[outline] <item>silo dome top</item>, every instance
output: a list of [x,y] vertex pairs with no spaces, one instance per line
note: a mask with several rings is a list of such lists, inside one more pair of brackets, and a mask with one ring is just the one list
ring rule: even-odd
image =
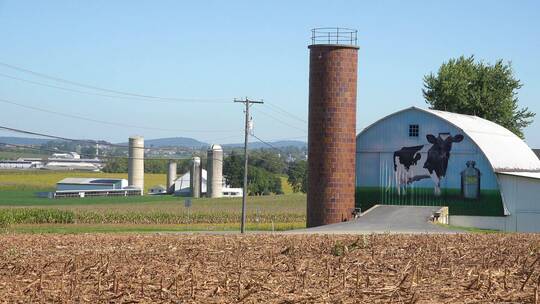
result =
[[200,164],[201,160],[200,157],[198,157],[196,156],[192,158],[192,160],[195,164],[196,163]]
[[210,149],[213,150],[223,150],[221,146],[222,145],[217,144],[213,144]]

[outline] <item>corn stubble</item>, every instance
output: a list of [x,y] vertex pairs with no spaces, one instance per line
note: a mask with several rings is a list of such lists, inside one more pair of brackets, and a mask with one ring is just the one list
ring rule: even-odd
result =
[[400,235],[331,236],[268,234],[243,236],[233,235],[11,235],[0,235],[0,302],[39,303],[179,303],[389,303],[496,303],[501,302],[538,303],[540,279],[540,235],[509,234],[418,235],[414,236]]

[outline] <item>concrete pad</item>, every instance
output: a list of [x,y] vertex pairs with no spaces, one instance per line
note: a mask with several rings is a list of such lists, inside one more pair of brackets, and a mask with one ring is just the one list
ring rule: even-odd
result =
[[428,206],[405,206],[377,205],[364,213],[358,218],[351,221],[286,232],[290,233],[336,234],[360,234],[383,233],[418,234],[426,234],[465,233],[460,230],[450,229],[434,224],[429,221],[430,216],[441,207],[436,206],[432,207]]

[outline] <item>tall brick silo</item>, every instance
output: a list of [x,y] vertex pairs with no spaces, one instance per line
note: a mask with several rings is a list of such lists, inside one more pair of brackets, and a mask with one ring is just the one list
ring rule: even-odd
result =
[[355,204],[355,156],[357,77],[357,65],[358,57],[357,34],[356,30],[338,28],[320,28],[312,30],[312,44],[308,47],[310,51],[309,96],[308,173],[307,216],[307,226],[311,227],[351,220]]

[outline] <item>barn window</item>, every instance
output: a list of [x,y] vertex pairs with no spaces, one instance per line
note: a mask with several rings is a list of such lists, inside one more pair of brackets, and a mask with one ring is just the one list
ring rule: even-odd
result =
[[419,137],[419,125],[417,124],[410,124],[409,127],[409,137]]

